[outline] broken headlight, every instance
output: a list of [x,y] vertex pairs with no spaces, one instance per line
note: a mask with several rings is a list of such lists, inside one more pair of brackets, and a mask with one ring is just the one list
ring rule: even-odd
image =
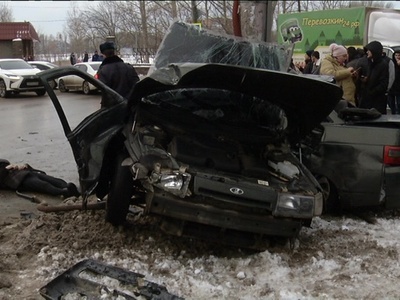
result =
[[184,182],[183,179],[182,175],[178,174],[161,174],[160,179],[159,185],[165,190],[170,190],[168,189],[175,190],[180,190],[182,187]]
[[278,195],[278,199],[276,207],[274,213],[275,216],[289,217],[302,218],[309,218],[313,217],[314,213],[314,203],[317,199],[313,196],[294,195],[292,194],[282,193]]
[[170,171],[168,172],[160,172],[162,173],[153,172],[151,175],[151,183],[155,186],[182,198],[189,195],[191,191],[188,191],[189,182],[190,182],[191,175],[187,173],[182,173],[175,171]]

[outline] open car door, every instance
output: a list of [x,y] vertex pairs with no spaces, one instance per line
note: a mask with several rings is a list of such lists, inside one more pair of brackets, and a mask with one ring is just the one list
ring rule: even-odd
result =
[[[48,70],[40,73],[40,77],[44,84],[58,115],[65,134],[71,146],[78,169],[82,194],[90,194],[96,186],[103,161],[105,150],[111,141],[121,129],[127,112],[127,100],[98,80],[74,67],[66,67]],[[79,106],[75,105],[75,111],[71,114],[66,114],[66,107],[70,104],[66,101],[62,101],[60,93],[53,90],[48,83],[57,78],[72,75],[81,77],[95,86],[101,91],[101,97],[99,94],[91,114],[82,116],[81,120],[74,127],[71,123],[76,120],[79,113]],[[87,96],[80,93],[75,93],[72,97],[77,97],[79,101],[86,101]]]

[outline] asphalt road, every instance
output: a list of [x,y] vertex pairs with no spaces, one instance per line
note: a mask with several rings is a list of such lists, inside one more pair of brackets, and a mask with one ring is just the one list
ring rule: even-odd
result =
[[[18,95],[13,95],[9,98],[0,98],[0,125],[1,131],[0,158],[6,159],[13,163],[29,163],[32,167],[43,170],[48,174],[79,185],[77,169],[72,152],[51,99],[46,95],[39,97],[32,92]],[[62,93],[55,91],[59,96],[66,115],[72,128],[78,124],[86,116],[100,108],[100,94],[92,95],[85,95],[79,92]],[[0,191],[0,222],[6,217],[20,217],[22,211],[29,212],[35,213],[35,204],[25,199],[19,197],[12,191]],[[48,197],[45,201],[53,201]]]

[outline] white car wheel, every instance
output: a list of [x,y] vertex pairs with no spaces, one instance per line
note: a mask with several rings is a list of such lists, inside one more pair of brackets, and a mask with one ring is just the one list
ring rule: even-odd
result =
[[64,82],[61,78],[59,81],[59,88],[60,92],[68,92],[68,89],[66,89]]
[[0,98],[4,98],[8,97],[10,93],[7,91],[5,82],[2,80],[0,80]]
[[91,92],[89,82],[85,81],[84,81],[82,86],[83,92],[85,95],[91,94],[89,93]]

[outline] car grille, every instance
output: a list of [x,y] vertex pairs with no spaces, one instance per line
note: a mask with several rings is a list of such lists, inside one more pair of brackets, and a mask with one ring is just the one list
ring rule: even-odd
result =
[[194,187],[194,192],[195,194],[213,198],[225,203],[234,204],[250,208],[257,208],[270,210],[272,205],[276,202],[277,196],[277,192],[273,189],[265,185],[245,181],[235,180],[222,176],[212,176],[204,174],[198,174],[195,176]]
[[23,78],[23,80],[19,88],[29,88],[40,87],[44,87],[39,77],[35,75],[31,75],[27,76],[22,76]]

